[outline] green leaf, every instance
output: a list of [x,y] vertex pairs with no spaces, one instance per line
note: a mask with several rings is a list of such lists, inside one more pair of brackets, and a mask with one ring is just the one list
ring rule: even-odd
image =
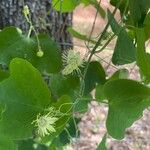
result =
[[[79,134],[80,134],[79,131],[80,133],[79,129],[77,132],[76,130],[76,124],[78,124],[80,120],[80,119],[75,118],[73,119],[72,117],[66,125],[66,127],[63,131],[59,136],[60,140],[63,145],[70,144],[71,141],[69,140],[73,140],[71,138],[79,138]],[[78,137],[76,137],[76,132],[78,136]]]
[[150,81],[150,54],[148,53],[146,53],[145,46],[146,37],[145,32],[143,28],[139,29],[136,30],[137,42],[137,63],[140,69],[140,71],[144,76],[144,80],[149,83]]
[[62,0],[64,1],[60,0],[53,0],[52,3],[53,9],[56,9],[54,10],[59,11],[63,13],[70,12],[72,12],[79,3],[79,1],[77,0]]
[[35,150],[33,145],[35,144],[32,139],[27,139],[29,140],[25,140],[19,141],[17,142],[18,146],[18,150]]
[[102,66],[99,62],[95,61],[94,61],[90,62],[90,63],[86,74],[84,84],[85,82],[84,94],[86,95],[88,94],[95,88],[96,84],[104,84],[106,81],[106,75],[104,70]]
[[95,7],[96,9],[97,10],[98,10],[101,17],[104,18],[105,18],[106,14],[103,8],[102,8],[97,0],[89,0],[89,3]]
[[139,2],[138,0],[130,0],[129,3],[130,3],[129,7],[130,5],[129,9],[130,7],[131,16],[135,25],[137,26],[137,24],[141,18],[141,13],[140,9]]
[[49,149],[45,146],[40,144],[35,143],[32,139],[29,139],[20,141],[17,142],[18,146],[18,149],[16,150],[47,150]]
[[92,98],[92,96],[90,95],[86,95],[86,97],[78,98],[75,99],[74,110],[75,113],[84,113],[88,111],[88,105],[90,102]]
[[144,25],[150,26],[150,11],[146,16],[144,21]]
[[95,0],[66,0],[60,1],[62,0],[53,0],[52,3],[53,9],[55,9],[57,11],[64,13],[68,12],[72,12],[76,7],[78,5],[81,3],[83,3],[87,5],[91,4],[92,5],[97,9],[98,9],[98,10],[100,14],[104,19],[105,15],[105,12],[103,8],[98,4],[100,3]]
[[39,35],[38,36],[41,48],[44,53],[44,56],[42,57],[37,57],[36,55],[37,49],[38,51],[37,45],[37,41],[35,37],[33,37],[33,39],[36,44],[36,49],[34,48],[33,50],[31,49],[34,53],[34,55],[32,54],[31,58],[29,57],[28,59],[28,54],[26,59],[34,65],[32,66],[34,66],[42,72],[46,72],[45,71],[49,73],[57,73],[61,70],[62,64],[61,58],[61,54],[57,45],[53,40],[48,37],[48,35],[41,34]]
[[104,94],[104,90],[103,92],[104,88],[104,85],[99,84],[96,86],[96,90],[95,94],[96,100],[103,103],[104,101],[105,103],[106,98]]
[[129,76],[129,71],[126,69],[120,69],[116,71],[108,80],[111,81],[109,80],[123,79],[127,79]]
[[98,146],[96,150],[107,150],[105,143],[106,145],[106,141],[107,135],[105,134],[102,139],[102,140]]
[[110,24],[113,31],[118,37],[115,47],[112,59],[113,64],[117,65],[121,65],[131,63],[135,61],[136,59],[136,49],[133,43],[133,42],[128,35],[125,29],[119,25],[115,19],[114,18],[113,13],[112,15],[110,11],[108,11],[108,19],[110,20]]
[[147,13],[150,7],[150,0],[129,0],[129,7],[131,16],[133,20],[134,24],[136,27],[142,25],[146,16]]
[[78,92],[79,94],[79,90],[80,84],[79,77],[78,77],[74,75],[67,76],[63,76],[59,74],[52,74],[50,77],[50,82],[49,86],[52,93],[52,97],[55,99],[57,99],[63,95],[69,95],[71,98],[73,103],[74,102],[75,102],[74,107],[74,112],[78,112],[82,113],[86,111],[88,107],[88,104],[91,98],[92,97],[87,96],[87,97],[78,98],[77,95]]
[[49,147],[48,150],[64,150],[63,144],[61,142],[58,136],[57,138],[55,138]]
[[81,40],[88,41],[94,44],[96,44],[96,41],[93,40],[88,38],[86,35],[82,35],[82,34],[76,31],[72,28],[70,28],[72,27],[68,28],[69,33],[74,37],[80,39]]
[[0,150],[16,150],[16,146],[14,142],[12,140],[5,136],[1,135],[0,136]]
[[0,32],[0,64],[2,64],[9,65],[10,61],[14,58],[17,57],[26,59],[30,62],[31,62],[33,66],[37,68],[42,72],[47,71],[45,72],[52,73],[59,72],[61,68],[61,57],[56,44],[46,35],[40,35],[38,36],[41,48],[44,53],[44,55],[43,57],[39,57],[37,56],[38,48],[37,40],[35,37],[31,38],[29,38],[26,36],[22,35],[20,29],[13,27],[10,27],[6,28]]
[[61,118],[57,121],[55,126],[56,130],[61,132],[64,127],[69,120],[71,116],[72,108],[73,103],[72,103],[71,99],[68,95],[64,95],[58,99],[57,102],[58,103],[53,103],[52,106],[54,106],[57,110],[61,110],[59,111],[64,114]]
[[136,50],[131,40],[126,33],[127,32],[120,32],[120,33],[118,37],[116,45],[114,51],[112,59],[113,64],[118,65],[122,65],[131,63],[135,61],[136,55]]
[[9,73],[1,69],[0,70],[0,81],[2,81],[7,78],[9,77]]
[[119,36],[120,33],[123,29],[118,23],[115,19],[114,16],[110,11],[109,9],[107,12],[107,16],[110,23],[111,28],[115,35]]
[[[107,81],[108,82],[112,80],[121,79],[127,79],[129,77],[129,73],[127,69],[119,69],[121,70],[117,70]],[[95,96],[97,101],[98,99],[98,101],[104,103],[102,102],[106,103],[107,102],[103,89],[104,91],[104,87],[105,83],[104,85],[98,84],[96,87],[96,91]]]
[[95,7],[96,9],[96,11],[97,9],[99,13],[102,18],[105,18],[106,14],[104,9],[100,6],[102,4],[100,3],[96,0],[81,0],[81,4],[82,3],[86,5],[91,5]]
[[150,11],[146,16],[144,22],[144,28],[146,39],[147,41],[150,37]]
[[119,80],[114,80],[106,83],[104,87],[104,93],[109,102],[109,109],[106,124],[108,133],[114,138],[117,139],[121,139],[125,136],[124,135],[126,128],[130,127],[133,123],[141,117],[144,109],[150,106],[150,88],[149,88],[145,86],[144,85],[132,80],[122,79],[117,79]]
[[[36,143],[31,139],[26,140],[18,141],[19,148],[21,149],[18,150],[22,150],[21,148],[27,149],[31,149],[32,146],[36,144],[37,147],[36,150],[46,150],[51,149],[51,145],[50,148],[48,148],[51,143],[53,143],[53,140],[57,139],[57,137],[63,130],[70,118],[71,117],[72,105],[70,97],[66,96],[68,95],[63,95],[62,97],[57,100],[57,102],[53,103],[51,103],[51,107],[55,108],[55,109],[60,111],[63,115],[62,116],[58,116],[59,120],[57,121],[56,122],[54,127],[56,131],[56,132],[51,133],[51,134],[44,137],[42,137],[42,139]],[[44,146],[45,145],[47,146]]]
[[[129,0],[122,0],[124,1],[116,0],[110,0],[110,2],[113,6],[117,7],[117,5],[119,10],[120,10],[121,14],[123,14],[126,8],[127,10],[128,8],[128,6]],[[118,6],[118,5],[119,5],[120,6]]]
[[87,6],[88,4],[89,6],[89,0],[81,0],[81,4],[82,3]]
[[11,61],[10,66],[10,77],[0,83],[0,104],[4,106],[5,106],[4,112],[2,114],[2,118],[0,121],[0,132],[1,134],[9,137],[12,139],[18,139],[27,138],[32,136],[32,132],[34,127],[32,123],[34,119],[35,120],[37,116],[43,109],[49,105],[51,101],[50,96],[50,92],[47,86],[43,80],[40,74],[30,63],[25,60],[18,58],[16,58]]
[[52,94],[53,98],[56,99],[62,96],[63,95],[69,95],[71,96],[76,88],[79,87],[79,78],[75,76],[65,76],[65,77],[59,74],[52,74],[50,77],[50,84],[49,84]]

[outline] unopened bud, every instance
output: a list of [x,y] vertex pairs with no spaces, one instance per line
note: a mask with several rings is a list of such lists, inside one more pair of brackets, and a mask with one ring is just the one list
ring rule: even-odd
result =
[[39,50],[37,53],[38,58],[39,57],[43,57],[44,53],[42,50]]
[[30,13],[30,11],[28,5],[25,5],[23,8],[23,12],[25,16],[29,15]]

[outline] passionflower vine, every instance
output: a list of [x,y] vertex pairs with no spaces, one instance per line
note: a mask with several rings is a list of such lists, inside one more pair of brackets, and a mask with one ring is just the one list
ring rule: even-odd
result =
[[80,52],[75,52],[74,50],[70,49],[70,50],[62,55],[63,62],[65,67],[64,68],[62,71],[63,76],[64,75],[67,75],[73,73],[74,71],[79,72],[80,70],[79,68],[83,66],[83,61],[80,56]]
[[43,137],[50,134],[54,132],[56,132],[54,125],[55,127],[55,122],[59,119],[56,117],[52,116],[51,112],[47,113],[46,115],[42,115],[40,114],[36,117],[38,118],[31,123],[36,125],[34,126],[37,127],[37,133],[41,136]]

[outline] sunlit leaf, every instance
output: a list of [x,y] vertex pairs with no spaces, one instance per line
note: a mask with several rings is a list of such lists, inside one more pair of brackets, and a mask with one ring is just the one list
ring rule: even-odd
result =
[[41,111],[50,104],[51,101],[50,96],[50,92],[48,88],[44,82],[39,72],[28,62],[22,59],[18,58],[11,60],[10,69],[10,77],[0,83],[0,102],[5,108],[2,114],[2,118],[0,121],[0,132],[6,136],[8,136],[13,139],[18,138],[27,138],[32,136],[33,127],[32,122]]

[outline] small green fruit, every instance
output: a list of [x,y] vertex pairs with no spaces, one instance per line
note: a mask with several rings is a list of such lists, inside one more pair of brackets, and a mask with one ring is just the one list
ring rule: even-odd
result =
[[44,52],[40,50],[40,51],[37,52],[37,56],[39,57],[43,57],[44,53]]

